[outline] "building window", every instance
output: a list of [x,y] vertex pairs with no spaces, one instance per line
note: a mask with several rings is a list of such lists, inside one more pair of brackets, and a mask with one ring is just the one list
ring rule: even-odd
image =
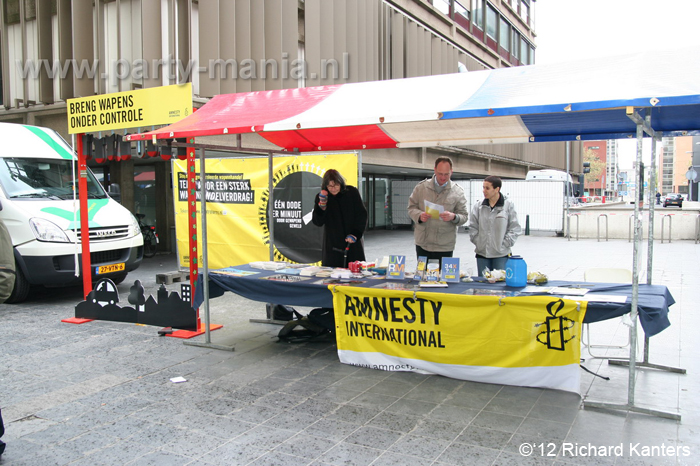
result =
[[16,24],[20,24],[20,9],[19,0],[7,0],[3,2],[4,13],[4,20],[7,25]]
[[514,30],[513,29],[512,40],[512,54],[515,58],[519,58],[520,56],[520,35]]
[[497,36],[498,14],[494,8],[487,4],[486,13],[486,34],[493,39],[497,41]]
[[526,23],[527,24],[529,24],[530,8],[529,4],[526,0],[522,0],[521,2],[520,9],[520,14]]
[[528,57],[529,53],[528,55],[529,47],[527,42],[522,36],[521,38],[520,57],[520,61],[525,64],[526,64],[530,63]]
[[448,16],[450,15],[450,0],[433,0],[433,6],[437,8],[440,12]]
[[473,0],[473,19],[475,24],[478,28],[482,30],[484,29],[483,18],[483,0]]
[[463,0],[454,2],[455,14],[455,19],[459,24],[466,25],[470,19],[470,13],[468,9],[468,2]]
[[500,46],[507,51],[510,50],[510,26],[508,22],[504,18],[500,18],[499,41]]

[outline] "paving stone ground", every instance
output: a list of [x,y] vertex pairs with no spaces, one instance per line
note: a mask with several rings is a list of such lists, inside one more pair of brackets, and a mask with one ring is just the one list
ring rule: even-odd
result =
[[[632,412],[584,409],[581,397],[561,391],[485,384],[411,373],[377,371],[340,364],[334,343],[282,344],[275,337],[280,326],[248,322],[265,317],[264,305],[229,294],[210,302],[211,321],[225,326],[211,333],[212,343],[234,346],[235,352],[183,345],[183,340],[157,336],[159,328],[101,321],[74,326],[60,321],[74,315],[74,307],[82,298],[82,289],[34,290],[26,304],[0,306],[0,407],[5,420],[7,449],[0,459],[0,466],[19,465],[482,465],[623,465],[700,464],[700,376],[695,342],[700,325],[697,304],[700,297],[699,246],[690,240],[662,244],[654,243],[653,282],[668,286],[677,303],[671,307],[671,327],[650,340],[650,360],[654,363],[688,369],[685,375],[650,369],[637,371],[635,406],[682,414],[681,422]],[[513,252],[524,256],[530,270],[540,270],[553,279],[582,280],[585,269],[593,267],[632,267],[632,244],[623,239],[602,242],[533,234],[519,238]],[[624,404],[628,399],[628,371],[583,353],[585,367],[611,378],[608,382],[583,371],[581,389],[583,399]],[[407,255],[409,269],[416,264],[411,231],[404,230],[367,232],[365,242],[368,259],[394,253]],[[177,270],[174,254],[158,254],[119,285],[120,297],[125,303],[133,280],[140,279],[149,295],[157,292],[156,274]],[[595,342],[624,341],[628,329],[618,319],[593,325]],[[466,234],[460,234],[455,255],[475,269],[473,249]],[[646,282],[646,242],[641,249],[642,282]],[[188,381],[175,384],[169,380],[179,375]],[[167,289],[178,292],[180,283],[173,283]],[[608,350],[607,354],[624,356],[626,352]]]

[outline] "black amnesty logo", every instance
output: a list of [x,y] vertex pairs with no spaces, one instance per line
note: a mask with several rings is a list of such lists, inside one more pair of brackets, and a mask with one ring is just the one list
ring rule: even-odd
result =
[[576,323],[575,321],[565,316],[558,316],[559,312],[563,309],[565,304],[562,298],[558,300],[548,303],[546,307],[549,315],[544,322],[535,324],[535,328],[544,327],[542,331],[537,334],[536,338],[538,342],[544,345],[549,349],[564,351],[567,343],[577,337],[572,333]]

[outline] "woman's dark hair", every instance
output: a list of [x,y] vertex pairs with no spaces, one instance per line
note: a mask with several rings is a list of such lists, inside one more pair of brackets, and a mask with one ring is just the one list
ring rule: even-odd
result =
[[502,179],[496,176],[488,176],[483,180],[490,183],[494,189],[497,188],[501,188],[502,186]]
[[321,190],[327,190],[328,184],[333,181],[335,184],[340,186],[340,192],[344,191],[346,188],[346,182],[344,178],[337,170],[333,169],[328,169],[323,176]]

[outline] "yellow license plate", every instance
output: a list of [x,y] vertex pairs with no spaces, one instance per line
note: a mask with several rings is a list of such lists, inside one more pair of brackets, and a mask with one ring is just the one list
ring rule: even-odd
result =
[[119,263],[110,265],[102,266],[101,266],[97,268],[97,274],[104,274],[122,271],[125,269],[125,263]]

